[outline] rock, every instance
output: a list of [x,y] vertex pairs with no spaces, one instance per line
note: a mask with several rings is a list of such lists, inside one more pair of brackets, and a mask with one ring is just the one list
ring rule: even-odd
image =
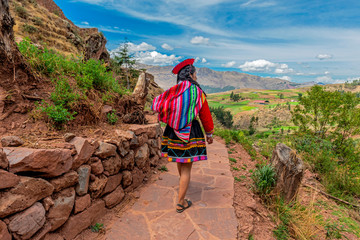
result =
[[0,169],[0,190],[2,189],[9,188],[15,186],[19,183],[20,179],[20,177],[12,173]]
[[90,174],[90,181],[95,181],[96,179],[96,175],[92,174]]
[[133,136],[133,137],[130,141],[130,148],[131,148],[133,149],[138,147],[139,145],[139,141],[137,136],[133,133],[132,132]]
[[[132,125],[129,127],[129,131],[131,131],[135,133],[137,135],[143,134],[144,133],[148,135],[149,134],[153,132],[156,135],[157,126],[158,128],[159,124],[157,123],[153,124],[143,125]],[[155,137],[151,137],[149,138],[153,138]]]
[[9,232],[8,231],[7,225],[2,221],[0,219],[0,239],[3,240],[11,240],[12,238]]
[[10,231],[17,237],[14,238],[21,239],[30,239],[44,224],[46,220],[45,217],[45,210],[42,204],[38,202],[37,202],[29,208],[24,211],[13,216],[13,218],[10,222],[8,226]]
[[109,159],[103,160],[102,164],[103,163],[104,170],[108,172],[111,175],[117,174],[120,170],[122,166],[122,161],[119,155],[117,153],[116,156],[108,158]]
[[88,190],[91,167],[88,165],[84,165],[78,168],[79,179],[76,188],[76,193],[80,196],[87,194]]
[[150,165],[154,167],[158,165],[160,159],[158,155],[154,155],[156,156],[150,158]]
[[51,231],[51,224],[48,222],[46,222],[44,226],[43,225],[42,229],[37,232],[32,238],[32,240],[40,240],[44,239],[44,237],[47,233]]
[[69,142],[76,137],[76,135],[72,133],[65,133],[64,136],[64,140],[67,142]]
[[92,157],[90,160],[91,172],[92,173],[96,175],[99,175],[103,173],[104,169],[104,168],[100,159],[96,157]]
[[115,190],[104,197],[103,198],[105,202],[105,204],[107,208],[111,208],[115,206],[120,203],[123,199],[125,195],[125,194],[121,186],[118,186]]
[[77,184],[79,180],[79,176],[78,173],[72,170],[73,171],[71,171],[67,173],[62,176],[50,180],[50,182],[54,187],[54,191],[56,192],[60,191],[65,188],[76,185]]
[[94,131],[94,135],[100,136],[104,135],[104,131],[101,129],[96,129],[98,130]]
[[122,174],[120,173],[109,177],[105,187],[101,195],[104,195],[110,192],[115,191],[113,190],[121,184],[122,176]]
[[0,148],[0,168],[7,170],[9,165],[9,164],[6,154],[2,148]]
[[105,114],[106,114],[112,111],[113,110],[112,106],[108,105],[104,105],[101,110],[102,113]]
[[135,158],[134,158],[136,166],[140,167],[138,168],[143,168],[148,160],[149,160],[149,154],[150,154],[148,145],[146,144],[144,144],[138,149],[135,155]]
[[122,169],[132,170],[134,168],[135,160],[135,154],[133,150],[129,150],[131,151],[122,159],[122,163],[121,168]]
[[55,204],[54,203],[53,199],[49,196],[50,197],[46,197],[43,201],[43,205],[46,211],[48,211],[50,208],[51,207]]
[[142,183],[145,176],[143,172],[137,168],[135,167],[133,171],[132,172],[132,180],[131,189],[134,189],[138,187]]
[[121,129],[116,129],[115,132],[118,137],[122,140],[125,141],[129,141],[134,137],[134,133],[130,131],[120,130]]
[[121,157],[123,157],[129,153],[130,149],[130,145],[128,141],[122,141],[118,143],[118,149],[120,153]]
[[73,144],[74,144],[75,148],[76,148],[77,154],[75,157],[73,164],[72,169],[75,170],[80,166],[88,161],[93,154],[95,150],[95,147],[86,139],[79,137],[75,137],[69,142]]
[[95,201],[89,208],[82,212],[76,215],[70,217],[69,219],[62,228],[61,227],[60,233],[66,240],[73,239],[82,231],[87,228],[99,218],[105,214],[106,210],[104,201],[99,199],[100,200]]
[[47,219],[51,224],[51,231],[53,231],[57,229],[65,223],[69,217],[74,205],[75,199],[75,192],[74,188],[67,188],[58,193],[57,193],[53,196],[54,204],[49,210],[47,214]]
[[270,161],[275,170],[277,177],[277,182],[275,190],[281,193],[285,201],[289,202],[295,199],[303,177],[305,168],[303,162],[296,154],[296,152],[284,144],[278,143],[274,149],[272,157]]
[[95,155],[103,159],[113,156],[116,156],[116,152],[117,148],[115,145],[107,143],[101,142],[100,141],[100,145],[98,149],[96,150]]
[[37,178],[24,177],[20,177],[20,182],[13,188],[9,190],[4,192],[0,192],[0,218],[3,218],[7,216],[23,210],[29,207],[38,201],[44,198],[49,196],[53,193],[54,187],[48,182],[43,179]]
[[6,148],[9,152],[7,156],[9,163],[9,171],[14,173],[25,172],[32,172],[36,173],[36,176],[49,177],[55,177],[69,171],[73,162],[70,150],[66,149],[41,149],[19,148]]
[[148,141],[149,147],[160,149],[159,141],[156,139],[149,139]]
[[20,146],[24,144],[24,141],[17,136],[6,136],[2,138],[1,139],[1,143],[3,147],[16,147]]
[[76,214],[83,211],[88,208],[91,204],[91,198],[89,194],[85,194],[87,195],[80,197],[76,197],[75,203],[75,207],[74,212]]
[[58,233],[50,233],[46,235],[45,235],[44,239],[41,240],[64,240],[64,238]]
[[100,176],[95,178],[95,181],[91,182],[89,186],[89,190],[92,198],[98,198],[103,191],[107,183],[108,179],[108,178],[103,175]]
[[143,144],[147,143],[148,139],[148,136],[145,134],[143,134],[138,137],[139,143],[140,146],[145,145]]
[[132,181],[132,175],[130,171],[123,171],[122,174],[123,172],[122,184],[123,188],[125,188],[131,185]]

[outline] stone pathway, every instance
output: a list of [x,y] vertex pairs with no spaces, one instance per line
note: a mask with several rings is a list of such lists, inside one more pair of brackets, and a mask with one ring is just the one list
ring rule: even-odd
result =
[[186,197],[192,200],[194,205],[180,214],[175,211],[175,206],[177,202],[178,183],[179,179],[176,163],[168,163],[166,167],[170,170],[160,175],[160,180],[143,188],[141,191],[140,197],[134,205],[108,227],[109,230],[106,232],[105,239],[112,240],[194,240],[201,239],[205,240],[218,239],[224,240],[229,239],[233,240],[237,238],[237,221],[233,207],[233,197],[234,193],[233,184],[233,178],[229,168],[228,154],[225,146],[215,140],[214,143],[208,147],[208,161],[197,162],[193,164],[191,183]]

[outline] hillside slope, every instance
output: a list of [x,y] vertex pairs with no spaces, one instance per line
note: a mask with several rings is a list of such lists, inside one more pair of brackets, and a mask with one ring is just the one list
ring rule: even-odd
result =
[[86,60],[92,58],[105,60],[105,62],[109,61],[109,54],[105,46],[106,42],[106,38],[95,28],[79,28],[68,19],[66,17],[62,11],[53,0],[42,0],[36,1],[22,0],[12,0],[9,5],[11,14],[15,20],[14,31],[16,42],[20,42],[23,38],[27,37],[31,39],[31,41],[40,45],[45,45],[65,55],[82,55]]

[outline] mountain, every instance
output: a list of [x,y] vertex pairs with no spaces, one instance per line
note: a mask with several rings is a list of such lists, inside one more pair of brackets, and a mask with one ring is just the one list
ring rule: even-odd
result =
[[[234,71],[216,71],[205,67],[203,68],[198,68],[197,76],[200,84],[206,89],[210,89],[209,93],[216,92],[221,92],[230,90],[235,89],[243,88],[262,89],[269,89],[278,90],[295,88],[305,86],[302,84],[294,83],[289,81],[276,78],[265,78],[253,75],[238,72]],[[138,67],[147,69],[147,72],[155,76],[155,80],[158,84],[158,85],[164,89],[167,89],[174,85],[176,81],[176,76],[171,73],[173,66],[154,66],[139,64]]]

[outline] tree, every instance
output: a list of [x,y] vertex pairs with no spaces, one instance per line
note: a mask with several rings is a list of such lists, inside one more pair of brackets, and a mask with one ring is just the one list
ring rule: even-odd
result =
[[125,72],[127,84],[127,89],[130,89],[130,84],[129,69],[132,69],[136,62],[133,55],[129,53],[129,43],[126,38],[125,41],[120,47],[120,51],[116,53],[114,59],[116,63],[120,66],[125,68]]
[[360,103],[360,99],[356,97],[356,95],[350,92],[331,91],[327,91],[321,86],[316,85],[307,91],[307,95],[302,97],[292,113],[292,119],[295,125],[299,127],[299,131],[304,132],[308,132],[317,135],[323,139],[329,135],[335,138],[340,143],[351,136],[360,132],[360,109],[357,107]]
[[215,114],[216,118],[220,121],[220,123],[224,125],[225,127],[230,128],[233,126],[233,117],[230,111],[226,110],[225,110],[223,106],[219,106],[221,107],[210,107],[210,111]]
[[230,97],[231,101],[233,98],[234,94],[235,93],[231,92]]

